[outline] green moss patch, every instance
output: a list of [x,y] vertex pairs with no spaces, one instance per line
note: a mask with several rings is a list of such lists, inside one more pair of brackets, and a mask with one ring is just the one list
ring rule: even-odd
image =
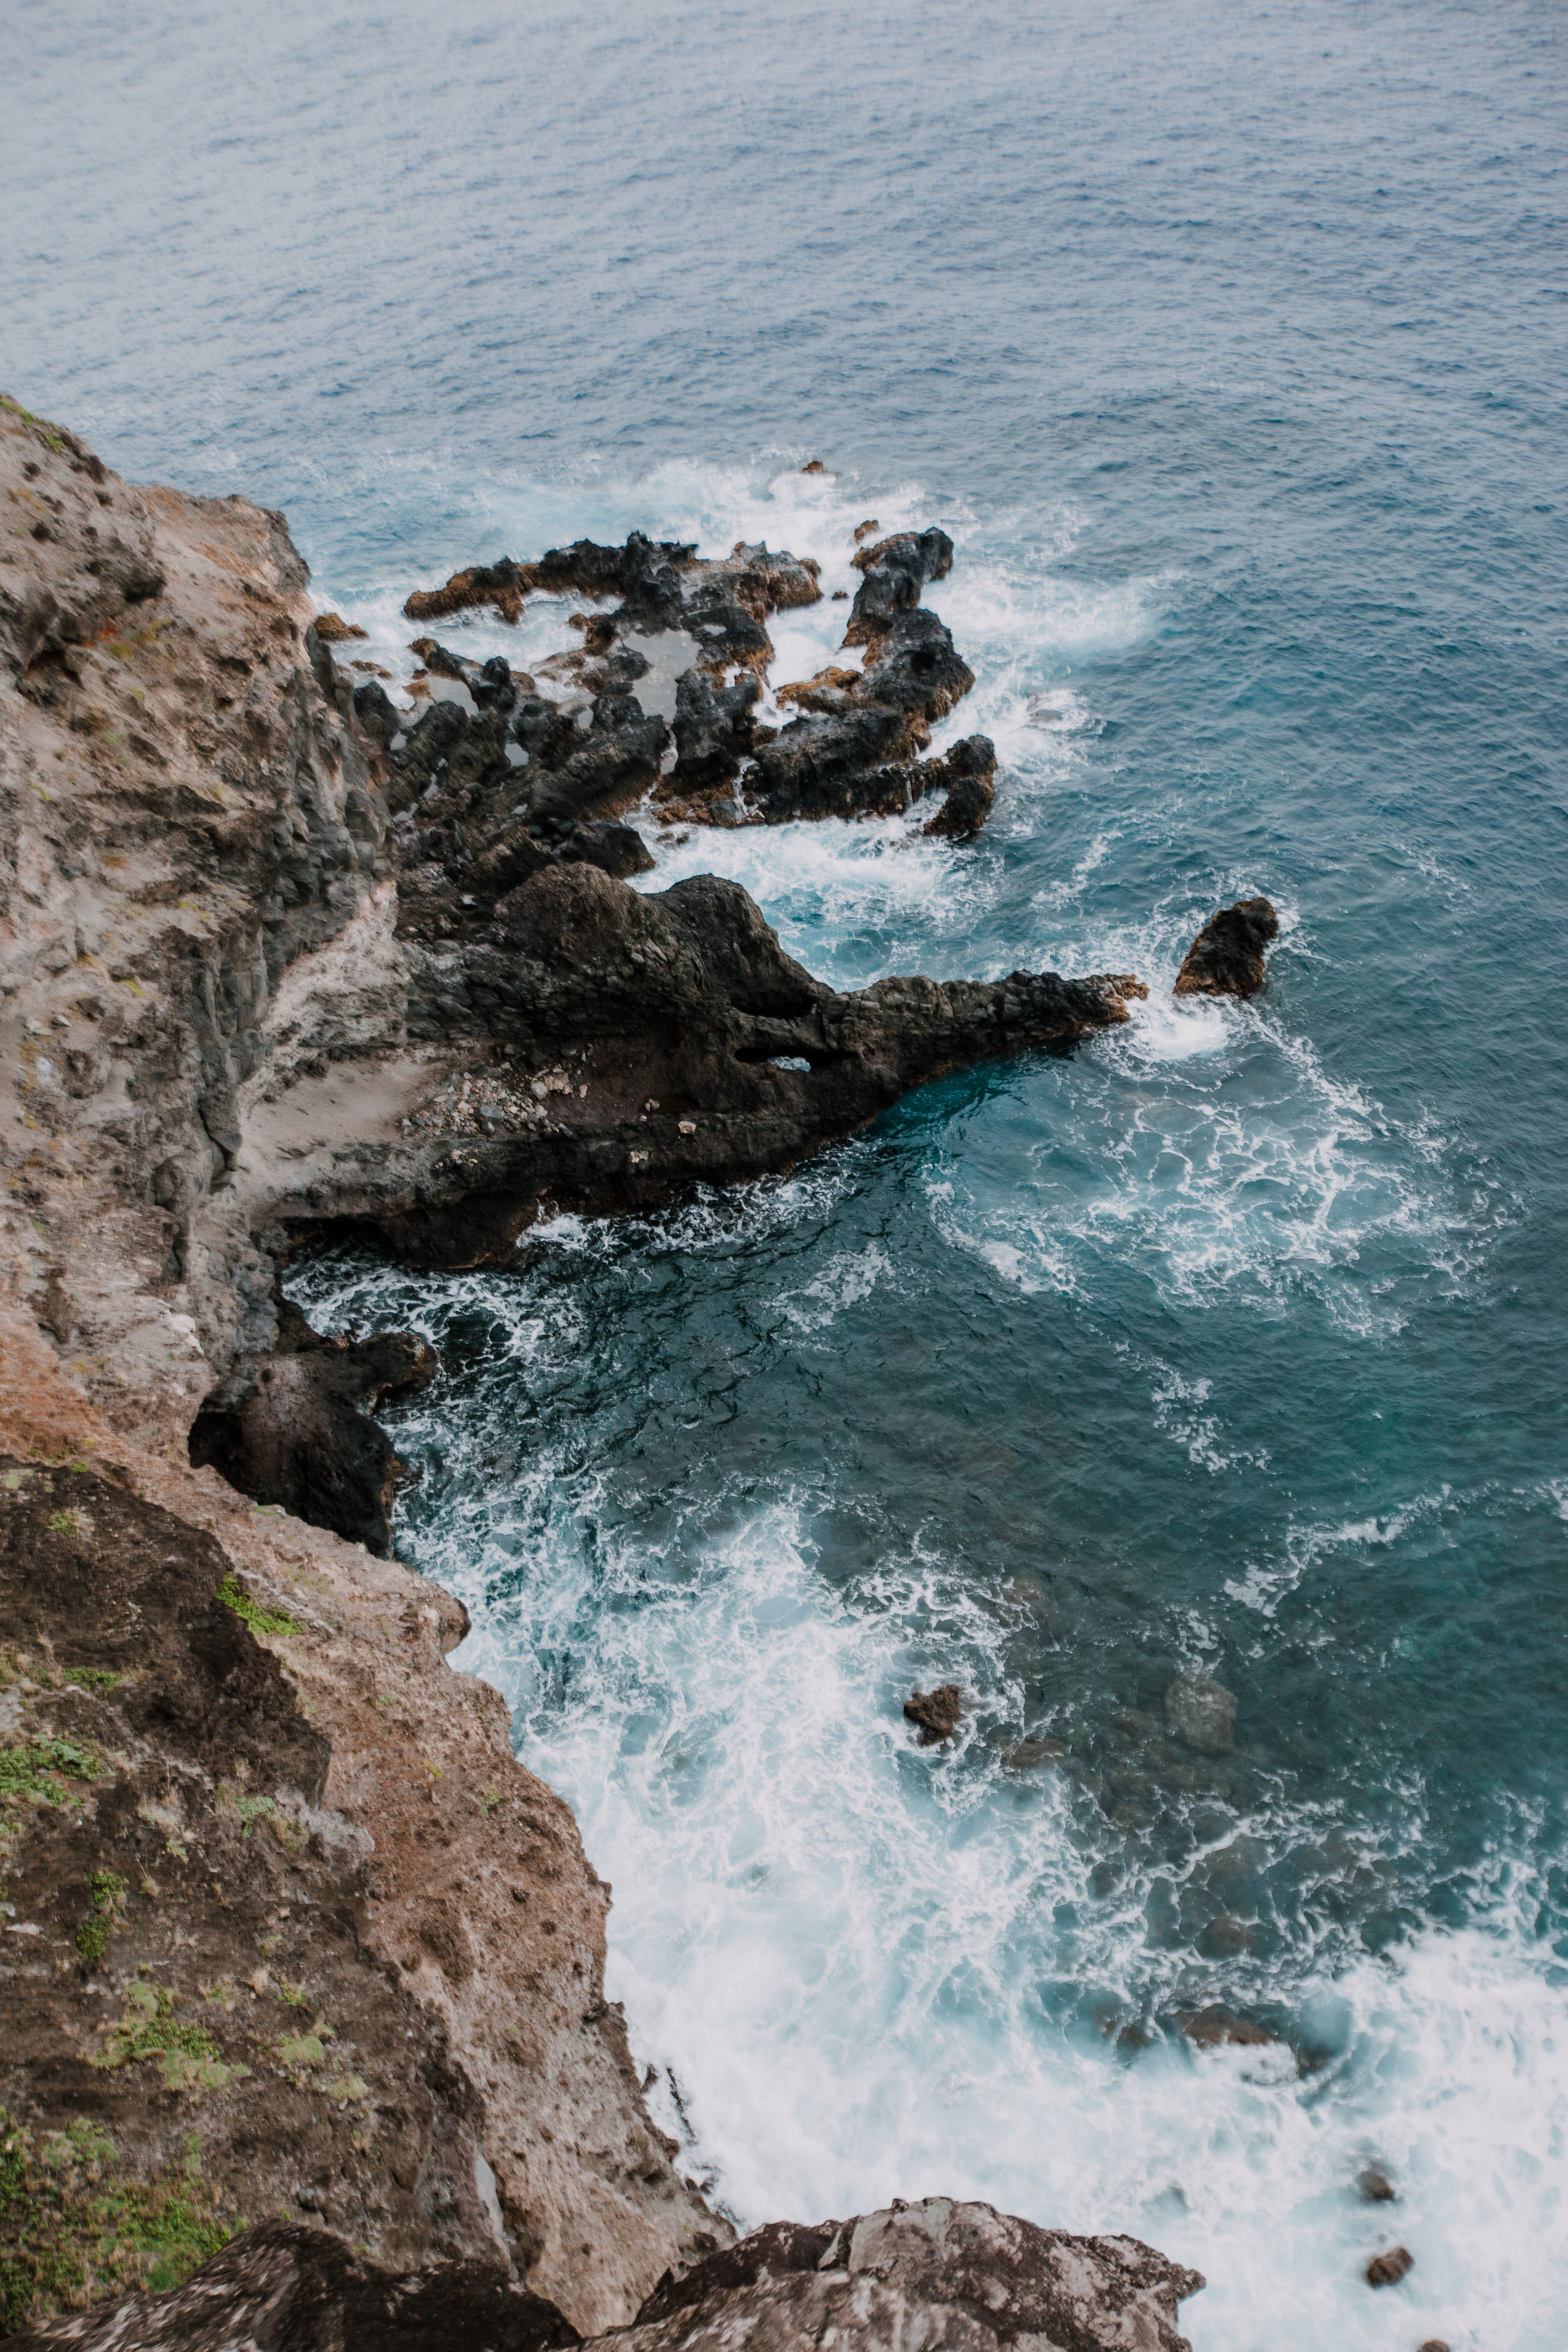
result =
[[0,1801],[30,1800],[59,1808],[72,1801],[75,1792],[69,1784],[96,1780],[100,1771],[98,1760],[89,1749],[64,1738],[49,1738],[0,1748]]
[[112,1870],[101,1869],[92,1874],[88,1884],[92,1908],[75,1937],[78,1951],[90,1965],[103,1958],[125,1903],[126,1890],[124,1883]]
[[299,1635],[303,1630],[287,1612],[268,1611],[240,1587],[231,1574],[225,1578],[219,1589],[219,1598],[225,1605],[239,1616],[254,1633],[287,1637]]
[[200,2025],[180,2023],[174,2018],[175,1996],[169,1990],[138,1980],[128,1989],[125,2011],[95,2063],[106,2070],[141,2062],[157,2063],[167,2088],[191,2094],[220,2089],[248,2075],[248,2067],[225,2062],[213,2037]]
[[220,2215],[218,2195],[202,2180],[199,2142],[191,2135],[184,2164],[145,2180],[123,2177],[114,2141],[83,2116],[36,2140],[0,2113],[0,2335],[8,2335],[50,2316],[141,2289],[160,2293],[179,2286],[244,2224],[243,2217]]

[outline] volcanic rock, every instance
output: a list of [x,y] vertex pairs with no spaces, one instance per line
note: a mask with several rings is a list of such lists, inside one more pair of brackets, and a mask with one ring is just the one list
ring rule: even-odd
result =
[[979,833],[994,803],[996,760],[994,743],[985,736],[973,736],[953,745],[942,759],[917,765],[912,774],[921,794],[945,789],[946,802],[921,829],[927,837],[969,838]]
[[[994,749],[987,771],[970,748],[952,771],[923,775],[913,768],[935,725],[974,684],[940,617],[918,607],[922,584],[951,568],[952,542],[936,530],[888,540],[857,556],[865,570],[846,642],[868,646],[864,668],[833,668],[780,691],[802,714],[777,734],[757,726],[754,709],[773,649],[765,625],[769,614],[820,599],[817,564],[742,541],[721,561],[700,559],[694,546],[632,534],[619,550],[584,541],[510,571],[525,588],[621,599],[615,611],[570,617],[584,633],[584,653],[551,656],[539,674],[569,681],[594,698],[578,717],[564,714],[497,659],[480,668],[426,636],[413,645],[430,672],[462,681],[481,709],[513,714],[505,738],[468,751],[463,779],[450,770],[466,713],[448,703],[437,726],[426,715],[395,752],[395,809],[405,809],[445,776],[446,798],[477,781],[496,807],[459,812],[471,853],[482,856],[511,819],[616,817],[651,789],[663,806],[687,822],[736,823],[736,786],[752,822],[893,813],[940,784],[952,803],[927,831],[967,838],[983,824],[994,794]],[[667,726],[637,699],[637,682],[650,666],[642,648],[675,631],[696,648],[696,657],[677,676],[672,763]],[[489,596],[491,572],[468,572],[406,604],[418,609]],[[390,748],[384,712],[367,698],[367,720]],[[451,843],[444,838],[432,854],[450,870]]]
[[1414,2256],[1404,2246],[1396,2246],[1374,2257],[1366,2266],[1364,2274],[1368,2284],[1375,2288],[1398,2284],[1414,2267]]
[[949,535],[933,527],[920,534],[901,533],[859,550],[853,562],[864,576],[853,604],[845,639],[846,645],[872,644],[885,631],[896,613],[916,607],[925,584],[944,577],[951,569],[954,550]]
[[1183,962],[1173,990],[1177,997],[1201,993],[1251,997],[1267,984],[1263,948],[1278,935],[1279,924],[1274,908],[1265,898],[1241,901],[1215,914],[1198,934]]
[[1227,1753],[1234,1746],[1235,1696],[1217,1682],[1201,1674],[1189,1674],[1173,1682],[1165,1694],[1165,1712],[1171,1727],[1187,1745],[1205,1754]]
[[929,1693],[922,1693],[917,1688],[903,1705],[904,1718],[920,1728],[921,1747],[936,1744],[951,1737],[963,1718],[963,1711],[960,1686],[952,1684],[937,1687]]
[[403,607],[405,617],[416,620],[435,619],[492,604],[504,621],[515,625],[521,618],[525,587],[533,584],[525,578],[525,569],[505,557],[494,565],[472,567],[451,576],[441,590],[412,593]]
[[379,1558],[390,1557],[393,1495],[404,1467],[380,1428],[362,1408],[426,1386],[439,1369],[434,1351],[411,1334],[384,1334],[357,1342],[318,1336],[295,1307],[280,1308],[278,1342],[271,1354],[245,1358],[203,1402],[189,1435],[192,1465],[216,1467],[237,1490],[360,1543]]
[[310,2225],[276,2223],[243,2231],[183,2287],[163,2294],[141,2294],[111,2305],[48,2320],[9,2339],[13,2352],[37,2352],[68,2347],[75,2352],[316,2352],[328,2347],[375,2347],[375,2352],[473,2352],[474,2347],[506,2347],[506,2352],[538,2352],[579,2341],[554,2306],[510,2278],[502,2263],[474,2259],[437,2262],[410,2275]]

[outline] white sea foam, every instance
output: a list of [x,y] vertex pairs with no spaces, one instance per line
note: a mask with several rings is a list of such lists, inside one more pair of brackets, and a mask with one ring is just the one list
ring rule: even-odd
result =
[[[1203,2270],[1212,2284],[1184,2315],[1197,2352],[1319,2352],[1325,2344],[1384,2352],[1394,2318],[1404,2338],[1548,2352],[1568,2296],[1561,2151],[1568,2119],[1560,1989],[1516,1932],[1429,1933],[1382,1961],[1336,1946],[1292,1985],[1296,2032],[1320,2054],[1304,2074],[1285,2047],[1197,2053],[1166,2041],[1130,2059],[1080,2021],[1087,1990],[1110,2021],[1184,1990],[1149,1941],[1152,1864],[1098,1895],[1069,1783],[987,1763],[984,1737],[1012,1707],[996,1628],[936,1562],[916,1556],[884,1568],[869,1608],[834,1599],[816,1574],[795,1513],[784,1504],[756,1514],[666,1582],[643,1561],[597,1562],[620,1604],[596,1609],[591,1656],[576,1652],[568,1704],[528,1713],[522,1754],[574,1801],[596,1864],[616,1881],[610,1984],[689,2143],[687,2158],[741,2221],[843,2211],[942,2186],[1061,2226],[1132,2231]],[[567,1639],[588,1580],[580,1563],[536,1557],[527,1623],[510,1636],[495,1612],[462,1657],[528,1704],[537,1685],[524,1657]],[[897,1717],[909,1682],[935,1675],[961,1644],[972,1660],[971,1721],[957,1754],[915,1750]],[[1366,2260],[1396,2238],[1417,2262],[1396,2298],[1373,2297],[1360,2276]],[[1226,1850],[1288,1827],[1243,1822],[1194,1858],[1186,1875],[1225,1871]],[[1319,1824],[1325,1873],[1367,1867],[1366,1845]],[[1363,2205],[1353,2184],[1369,2161],[1387,2168],[1401,2191],[1397,2209]]]

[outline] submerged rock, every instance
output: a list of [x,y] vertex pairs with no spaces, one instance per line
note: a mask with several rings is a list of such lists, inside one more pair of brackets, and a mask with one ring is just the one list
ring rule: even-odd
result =
[[1189,1746],[1205,1754],[1227,1753],[1234,1746],[1235,1696],[1217,1682],[1198,1673],[1179,1677],[1167,1690],[1164,1702],[1167,1718],[1173,1729]]
[[984,2205],[934,2197],[839,2221],[770,2224],[659,2285],[626,2335],[599,2341],[595,2352],[718,2352],[744,2341],[773,2352],[812,2352],[827,2344],[837,2352],[886,2352],[889,2345],[919,2345],[923,2352],[1191,2352],[1176,2326],[1179,2302],[1202,2289],[1204,2279],[1130,2236],[1085,2237],[1047,2230]]
[[1368,2167],[1359,2177],[1357,2185],[1361,2195],[1366,2202],[1396,2201],[1397,2193],[1384,2172],[1374,2167]]
[[1240,2047],[1263,2047],[1279,2043],[1280,2037],[1254,2021],[1241,2017],[1217,2004],[1194,2012],[1180,2012],[1177,2020],[1184,2036],[1198,2048]]
[[922,1693],[917,1688],[903,1705],[904,1718],[920,1728],[921,1747],[935,1744],[951,1737],[963,1718],[962,1691],[958,1685],[950,1684],[937,1687],[929,1693]]
[[1278,936],[1279,925],[1274,908],[1266,898],[1241,901],[1215,914],[1197,935],[1181,967],[1173,992],[1179,997],[1200,993],[1233,995],[1244,999],[1259,992],[1267,984],[1263,949]]

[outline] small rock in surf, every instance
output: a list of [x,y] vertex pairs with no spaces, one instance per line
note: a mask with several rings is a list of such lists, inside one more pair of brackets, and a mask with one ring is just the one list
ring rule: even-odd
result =
[[1263,949],[1278,936],[1279,919],[1269,901],[1262,897],[1238,902],[1216,913],[1197,935],[1180,969],[1173,992],[1179,997],[1201,993],[1249,997],[1259,992],[1267,982]]
[[1375,2288],[1400,2283],[1414,2267],[1414,2257],[1404,2246],[1396,2246],[1373,2259],[1367,2265],[1364,2274],[1369,2284]]
[[903,1707],[904,1717],[921,1729],[921,1745],[929,1746],[949,1738],[956,1729],[963,1717],[962,1695],[959,1686],[946,1684],[927,1694],[916,1689]]

